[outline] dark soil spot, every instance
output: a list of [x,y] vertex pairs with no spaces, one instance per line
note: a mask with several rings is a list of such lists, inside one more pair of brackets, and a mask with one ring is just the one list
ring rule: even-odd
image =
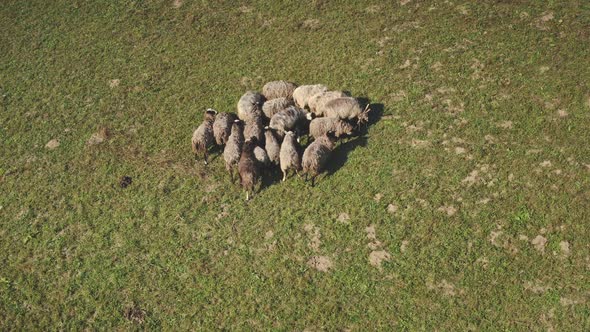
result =
[[125,309],[123,313],[125,318],[130,321],[135,322],[141,324],[143,323],[146,315],[146,311],[140,308],[136,305],[132,306],[134,307],[129,307]]
[[120,179],[119,184],[121,188],[125,188],[129,186],[132,182],[132,178],[128,176],[122,176]]

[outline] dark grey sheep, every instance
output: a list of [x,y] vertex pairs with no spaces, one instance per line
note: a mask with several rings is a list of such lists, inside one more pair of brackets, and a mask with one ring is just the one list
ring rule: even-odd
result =
[[337,138],[343,135],[348,135],[352,134],[354,128],[351,124],[346,121],[336,118],[332,118],[324,117],[322,118],[317,118],[312,120],[309,127],[309,135],[316,139],[324,135],[330,131],[334,132],[334,134]]
[[329,159],[331,153],[334,148],[335,137],[333,132],[331,131],[318,138],[305,149],[302,159],[302,170],[305,175],[305,179],[307,182],[308,175],[311,176],[312,186],[315,184],[315,177],[321,173]]
[[282,181],[286,180],[288,171],[291,170],[298,172],[301,167],[301,160],[298,149],[298,145],[295,133],[291,131],[287,131],[286,133],[280,149],[280,167],[283,173],[283,177]]
[[273,132],[273,129],[267,126],[265,129],[265,149],[267,153],[269,160],[276,165],[279,165],[280,161],[280,144]]
[[213,124],[213,133],[217,145],[225,145],[231,133],[233,123],[237,118],[235,114],[223,112],[217,115]]
[[235,120],[231,128],[231,133],[226,143],[223,154],[225,162],[226,169],[229,173],[232,182],[234,182],[233,170],[237,165],[240,159],[242,148],[244,142],[243,129],[243,125],[241,120]]
[[315,85],[304,85],[297,87],[293,93],[293,98],[297,107],[304,108],[308,106],[308,102],[311,97],[317,94],[327,91],[329,89],[324,85],[319,84]]
[[322,111],[325,116],[347,120],[357,119],[358,124],[366,123],[368,120],[368,112],[370,111],[369,104],[363,109],[357,99],[350,97],[341,97],[339,98],[333,99],[325,104]]
[[259,93],[252,91],[247,91],[239,100],[237,106],[237,112],[238,118],[244,121],[248,121],[252,120],[256,117],[260,117],[262,113],[262,107],[265,101],[265,97]]
[[307,120],[311,119],[311,114],[306,112],[302,109],[298,108],[294,106],[291,106],[279,112],[272,117],[270,121],[269,127],[275,130],[280,137],[282,137],[286,131],[295,130],[297,126],[305,122]]
[[242,151],[238,165],[238,169],[240,180],[241,186],[245,189],[246,193],[246,200],[249,200],[249,195],[250,193],[254,194],[256,184],[258,183],[259,179],[260,172],[258,162],[255,157],[254,150],[258,143],[255,137],[250,140],[248,140],[244,143]]
[[281,98],[276,98],[265,102],[262,107],[262,111],[267,118],[270,119],[277,113],[291,106],[295,106],[293,100],[291,99],[280,97]]
[[262,142],[264,138],[264,126],[262,122],[262,118],[263,117],[259,116],[246,121],[245,120],[244,132],[244,136],[245,140],[247,140],[253,137],[257,138],[258,142]]
[[297,86],[295,83],[280,80],[278,81],[272,81],[265,84],[262,89],[262,94],[269,100],[277,98],[284,98],[293,99],[293,93]]
[[318,117],[324,116],[323,111],[326,103],[334,99],[342,97],[346,97],[349,95],[342,91],[327,91],[315,95],[311,97],[308,101],[308,105],[310,112],[315,114]]
[[200,126],[194,131],[191,142],[192,150],[195,155],[196,159],[200,153],[203,155],[205,164],[208,164],[208,150],[210,146],[214,144],[213,125],[217,111],[211,109],[207,109],[204,116],[204,120]]

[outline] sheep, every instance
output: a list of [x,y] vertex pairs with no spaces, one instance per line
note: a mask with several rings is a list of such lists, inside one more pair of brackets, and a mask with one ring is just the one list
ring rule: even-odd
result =
[[341,98],[332,99],[326,103],[321,111],[327,117],[331,117],[346,120],[346,119],[351,120],[357,118],[357,125],[368,122],[368,113],[370,110],[368,103],[364,110],[361,107],[357,99],[350,97],[339,97]]
[[294,105],[294,103],[292,99],[285,98],[283,97],[279,97],[281,98],[276,98],[265,102],[262,107],[262,110],[265,116],[269,119],[270,119],[277,113],[282,110]]
[[292,99],[294,90],[297,88],[297,84],[290,82],[280,80],[278,81],[272,81],[265,84],[262,89],[262,93],[267,100],[278,98],[285,98]]
[[247,140],[253,137],[256,137],[259,142],[262,142],[264,137],[264,126],[262,122],[262,118],[263,117],[259,116],[251,119],[247,121],[245,121],[244,132],[244,138]]
[[317,94],[327,91],[328,89],[326,86],[319,84],[315,85],[303,85],[296,88],[293,93],[293,98],[297,107],[304,108],[308,106],[308,102],[311,97]]
[[231,133],[227,141],[223,152],[223,156],[225,161],[226,170],[229,172],[232,183],[234,182],[233,170],[238,164],[240,158],[243,145],[244,141],[243,130],[243,123],[239,120],[235,120],[231,128]]
[[261,146],[256,146],[253,151],[255,158],[259,163],[260,166],[266,166],[270,164],[270,160],[268,155],[264,148],[260,147]]
[[230,135],[232,130],[232,126],[236,118],[235,114],[222,112],[217,115],[213,124],[213,134],[217,145],[225,145]]
[[200,126],[193,132],[191,143],[193,153],[195,154],[195,159],[199,154],[203,154],[204,158],[204,162],[207,166],[208,162],[208,148],[213,144],[214,140],[213,129],[213,125],[217,111],[211,109],[207,109],[204,116],[204,120]]
[[245,121],[253,120],[256,117],[261,116],[261,108],[265,101],[265,97],[259,93],[252,91],[247,91],[239,100],[237,106],[237,114],[239,119]]
[[302,170],[305,175],[305,181],[307,181],[309,174],[311,177],[311,182],[312,188],[315,184],[315,179],[321,172],[329,159],[331,152],[334,148],[335,137],[334,132],[330,131],[318,138],[305,149],[302,159]]
[[283,177],[282,181],[286,181],[288,170],[294,170],[297,174],[301,166],[301,159],[298,151],[298,147],[297,140],[295,136],[295,133],[291,131],[287,131],[284,139],[280,149],[280,167],[283,173]]
[[326,103],[334,99],[342,97],[346,97],[349,95],[342,91],[327,91],[315,95],[310,98],[308,102],[308,106],[311,113],[313,113],[319,117],[324,115],[323,112]]
[[254,150],[258,143],[256,138],[252,136],[252,138],[244,143],[239,162],[238,163],[238,169],[240,180],[241,185],[246,191],[246,200],[249,200],[249,194],[254,193],[255,187],[259,180],[259,166],[254,154]]
[[265,149],[269,158],[270,162],[274,163],[275,165],[279,165],[280,161],[280,144],[273,132],[273,129],[267,126],[265,128]]
[[339,137],[343,135],[351,135],[354,129],[352,125],[346,121],[336,118],[330,118],[325,117],[321,118],[317,118],[311,121],[309,128],[309,135],[317,139],[325,134],[330,131],[333,131],[335,136]]
[[286,131],[296,129],[297,126],[305,121],[306,119],[311,120],[312,116],[310,113],[306,113],[303,109],[298,108],[294,106],[291,106],[279,112],[272,117],[270,121],[269,127],[275,130],[280,137],[282,137]]

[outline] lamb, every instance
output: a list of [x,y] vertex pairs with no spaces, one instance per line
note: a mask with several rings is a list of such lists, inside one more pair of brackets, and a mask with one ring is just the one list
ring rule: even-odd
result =
[[231,133],[233,124],[236,119],[235,115],[231,113],[222,112],[217,115],[213,124],[213,134],[217,145],[225,145]]
[[223,153],[226,169],[229,172],[232,183],[234,182],[233,169],[237,166],[240,159],[242,149],[244,141],[243,130],[243,123],[239,120],[235,120],[231,128],[231,133],[226,143]]
[[319,84],[315,85],[303,85],[296,88],[293,93],[293,98],[297,107],[304,108],[308,106],[308,102],[311,97],[315,95],[329,90],[326,86]]
[[330,157],[331,152],[334,148],[335,137],[334,132],[330,131],[328,133],[318,138],[307,147],[303,154],[302,163],[303,172],[305,175],[305,180],[306,182],[309,174],[311,177],[311,182],[312,188],[315,184],[315,178],[321,173]]
[[269,100],[277,98],[284,98],[293,99],[293,93],[297,86],[295,83],[280,80],[278,81],[272,81],[265,84],[262,89],[262,94]]
[[237,114],[239,119],[245,121],[253,120],[257,117],[261,116],[261,109],[265,101],[265,97],[259,93],[252,91],[247,91],[239,100],[237,106]]
[[270,164],[270,160],[267,153],[262,147],[258,146],[256,146],[253,151],[255,158],[258,162],[260,166],[266,166]]
[[254,136],[252,139],[248,140],[244,143],[239,162],[238,163],[238,168],[241,186],[246,190],[246,200],[249,200],[249,194],[254,193],[255,187],[259,180],[259,166],[254,154],[254,150],[257,145],[257,140]]
[[319,117],[324,116],[323,111],[326,103],[334,99],[342,97],[346,97],[349,95],[342,91],[327,91],[315,95],[310,98],[308,102],[308,106],[310,110],[314,114]]
[[281,98],[276,98],[265,102],[262,107],[262,111],[267,118],[270,119],[278,112],[287,108],[290,106],[294,106],[293,100],[288,98],[280,97]]
[[311,118],[311,114],[306,112],[302,109],[298,108],[294,106],[292,106],[279,112],[272,117],[270,121],[269,127],[275,130],[280,137],[282,137],[286,131],[292,130],[296,129],[297,125],[305,121],[306,117],[309,121]]
[[264,126],[262,122],[262,118],[263,117],[259,116],[244,122],[246,123],[245,124],[244,129],[244,138],[247,140],[253,137],[256,137],[259,142],[263,142],[262,141],[264,137]]
[[267,126],[265,128],[265,149],[267,153],[269,159],[274,165],[279,165],[280,161],[280,144],[273,132],[273,129]]
[[195,155],[195,159],[199,154],[203,154],[205,164],[208,164],[208,151],[209,147],[213,144],[214,140],[213,129],[213,125],[217,111],[209,108],[205,111],[204,120],[200,126],[194,131],[191,142],[192,150]]
[[309,128],[309,134],[316,139],[320,138],[322,136],[331,131],[334,132],[335,137],[339,137],[343,135],[351,135],[354,129],[352,125],[346,121],[336,118],[330,118],[324,117],[322,118],[317,118],[311,121]]
[[331,117],[346,120],[346,119],[351,120],[357,118],[357,125],[368,122],[368,114],[370,110],[368,103],[363,111],[357,99],[350,97],[341,97],[331,100],[326,103],[321,111],[327,117]]
[[283,173],[283,177],[282,181],[286,180],[288,171],[293,169],[297,173],[301,166],[301,159],[298,150],[298,146],[296,138],[295,133],[291,131],[287,131],[284,139],[280,149],[280,167]]

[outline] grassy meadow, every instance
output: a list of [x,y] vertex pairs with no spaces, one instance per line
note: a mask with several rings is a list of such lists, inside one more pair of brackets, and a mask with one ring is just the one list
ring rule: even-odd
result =
[[[74,1],[4,0],[0,10],[0,330],[271,330],[346,331],[380,330],[589,331],[590,324],[590,2],[582,0],[554,1],[275,1],[154,0],[150,1]],[[338,142],[328,170],[313,188],[296,176],[281,184],[279,174],[266,173],[265,187],[247,203],[242,189],[231,183],[217,151],[208,167],[194,161],[189,141],[206,108],[235,112],[237,100],[247,90],[260,90],[265,82],[279,78],[303,84],[321,83],[369,100],[374,105],[371,122],[364,135]],[[123,175],[133,180],[125,189],[118,184]]]

